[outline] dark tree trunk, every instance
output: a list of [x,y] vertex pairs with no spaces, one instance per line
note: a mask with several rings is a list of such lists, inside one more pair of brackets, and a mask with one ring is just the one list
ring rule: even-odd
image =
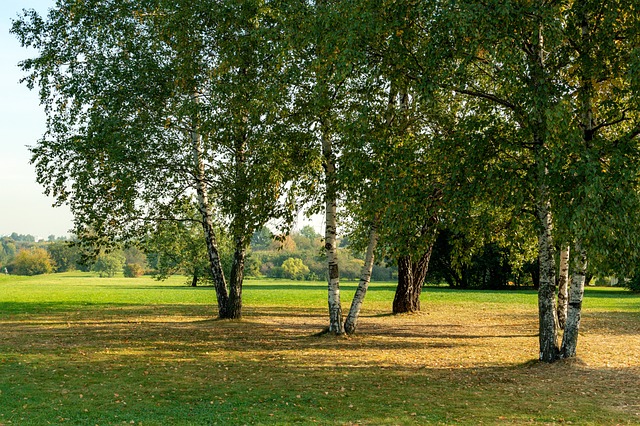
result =
[[242,316],[242,285],[243,281],[246,256],[246,249],[244,240],[238,240],[236,244],[230,276],[229,285],[229,296],[225,318],[230,319],[240,319]]
[[196,274],[194,274],[192,279],[191,286],[193,287],[197,287],[198,277],[198,275]]
[[432,244],[428,251],[415,263],[410,256],[403,256],[398,259],[398,284],[393,302],[392,310],[394,314],[420,311],[420,297],[424,280],[426,276],[433,247]]

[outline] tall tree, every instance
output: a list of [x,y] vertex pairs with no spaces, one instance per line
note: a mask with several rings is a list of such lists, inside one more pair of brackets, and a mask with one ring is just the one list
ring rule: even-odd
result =
[[[63,0],[44,18],[29,10],[14,24],[13,31],[24,45],[37,48],[39,55],[22,63],[29,87],[38,85],[48,118],[47,134],[32,151],[39,181],[61,203],[69,203],[74,213],[77,235],[84,235],[89,227],[96,238],[113,237],[125,238],[146,233],[145,226],[161,220],[181,219],[175,207],[195,198],[198,202],[218,300],[218,315],[223,318],[240,318],[244,259],[251,235],[270,219],[288,217],[292,203],[285,202],[295,191],[296,176],[305,168],[307,148],[296,127],[285,125],[282,117],[289,103],[280,78],[287,70],[286,54],[279,47],[277,13],[271,6],[258,1],[139,1],[116,3],[98,0],[81,3]],[[212,220],[214,216],[222,218],[234,241],[234,261],[228,284],[222,270]]]

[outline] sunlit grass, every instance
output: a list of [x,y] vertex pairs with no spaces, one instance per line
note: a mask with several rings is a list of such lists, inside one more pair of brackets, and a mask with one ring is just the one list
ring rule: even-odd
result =
[[[82,272],[28,278],[0,276],[0,424],[38,425],[52,423],[85,425],[126,424],[166,425],[305,424],[520,424],[525,423],[640,424],[640,297],[619,289],[589,288],[586,295],[578,361],[542,365],[535,362],[537,347],[537,302],[535,292],[454,291],[444,288],[427,288],[422,300],[423,314],[389,316],[394,284],[374,284],[368,294],[357,335],[347,339],[318,334],[326,325],[326,283],[248,280],[244,289],[245,315],[242,321],[214,321],[215,293],[211,287],[189,288],[181,276],[162,283],[150,279],[100,278]],[[345,311],[357,283],[347,282],[341,286]]]

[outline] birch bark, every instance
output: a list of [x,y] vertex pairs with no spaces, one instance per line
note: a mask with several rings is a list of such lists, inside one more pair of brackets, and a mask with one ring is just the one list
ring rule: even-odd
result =
[[[202,222],[210,267],[216,293],[218,306],[218,314],[220,318],[227,318],[228,296],[225,279],[221,264],[220,256],[218,251],[210,205],[207,192],[202,140],[202,136],[198,130],[197,119],[192,123],[191,136],[193,161],[195,165],[195,178],[198,208],[202,218]],[[197,106],[199,99],[198,94],[194,93],[192,96],[193,103]]]
[[377,219],[371,226],[368,245],[358,287],[354,296],[344,327],[346,333],[352,334],[356,331],[357,323],[363,302],[370,282],[374,261],[374,254],[378,239],[377,224]]
[[567,246],[562,247],[560,252],[558,286],[558,294],[557,315],[559,328],[564,330],[567,318],[568,300],[569,274],[569,264],[570,248],[568,244]]
[[562,358],[576,357],[578,336],[581,317],[581,310],[586,279],[587,265],[587,258],[586,253],[577,242],[575,249],[574,270],[570,290],[569,299],[567,320],[563,336],[561,354]]
[[329,324],[329,332],[339,335],[344,333],[340,295],[339,274],[337,251],[337,221],[336,217],[337,209],[337,191],[335,185],[335,158],[331,139],[326,133],[326,129],[322,128],[323,132],[321,136],[322,147],[322,151],[324,159],[325,178],[325,248],[327,257],[328,271],[328,292]]

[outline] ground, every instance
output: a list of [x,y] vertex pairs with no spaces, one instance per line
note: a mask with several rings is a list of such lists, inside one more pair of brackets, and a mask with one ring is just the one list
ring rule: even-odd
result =
[[[586,296],[578,359],[549,364],[537,363],[537,302],[533,291],[501,292],[457,291],[441,288],[427,288],[422,298],[422,314],[389,316],[394,287],[390,283],[374,285],[368,295],[356,336],[336,337],[320,333],[327,324],[326,284],[279,281],[247,281],[245,288],[245,314],[242,321],[213,320],[213,288],[188,288],[178,278],[163,284],[146,279],[97,279],[81,273],[0,281],[0,425],[87,424],[203,425],[208,424],[372,424],[640,424],[640,297],[618,289],[589,289]],[[355,283],[343,284],[343,298],[353,294]]]

